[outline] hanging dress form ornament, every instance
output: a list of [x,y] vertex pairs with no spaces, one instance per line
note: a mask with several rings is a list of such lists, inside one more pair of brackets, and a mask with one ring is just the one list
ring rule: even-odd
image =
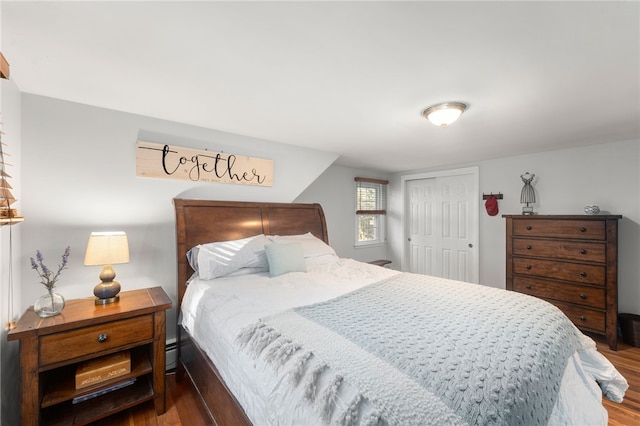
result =
[[534,214],[532,204],[536,202],[535,191],[531,183],[536,175],[531,173],[527,172],[520,176],[524,184],[521,193],[520,202],[525,205],[522,209],[522,215],[530,215]]

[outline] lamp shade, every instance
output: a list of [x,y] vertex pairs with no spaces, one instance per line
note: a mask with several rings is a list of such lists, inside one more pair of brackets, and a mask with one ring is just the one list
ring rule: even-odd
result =
[[427,119],[435,125],[441,127],[445,127],[456,121],[467,108],[466,104],[459,102],[449,102],[431,106],[422,113]]
[[129,249],[127,236],[125,232],[92,232],[89,238],[85,254],[84,265],[105,265],[129,263]]

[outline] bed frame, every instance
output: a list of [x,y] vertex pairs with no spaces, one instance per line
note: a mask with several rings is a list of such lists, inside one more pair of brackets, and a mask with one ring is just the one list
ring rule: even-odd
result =
[[[324,213],[320,204],[300,204],[190,200],[177,198],[173,200],[175,209],[177,244],[177,284],[178,310],[182,303],[187,281],[194,272],[188,263],[186,256],[187,251],[198,244],[239,239],[259,234],[274,235],[295,235],[310,232],[328,244],[328,235]],[[252,425],[243,409],[228,389],[218,372],[217,368],[193,340],[186,330],[177,324],[177,379],[181,380],[186,372],[191,379],[215,423],[219,426],[234,425]]]

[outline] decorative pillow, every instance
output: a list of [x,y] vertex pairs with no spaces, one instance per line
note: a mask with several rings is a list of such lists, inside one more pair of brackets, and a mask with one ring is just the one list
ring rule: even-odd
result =
[[212,243],[200,245],[190,249],[195,253],[186,253],[190,263],[193,267],[193,257],[197,258],[197,268],[193,268],[198,272],[199,277],[203,279],[211,279],[231,274],[241,268],[258,268],[264,271],[268,270],[268,264],[264,249],[265,244],[270,244],[271,242],[265,235],[261,234],[256,236],[243,239]]
[[330,254],[335,256],[336,254],[335,250],[320,239],[316,237],[310,232],[306,234],[286,236],[273,235],[267,237],[272,241],[276,243],[282,243],[299,242],[302,246],[305,259],[306,258]]
[[306,272],[305,258],[304,258],[302,245],[299,243],[273,243],[265,246],[265,251],[269,266],[270,275],[273,277],[292,272]]

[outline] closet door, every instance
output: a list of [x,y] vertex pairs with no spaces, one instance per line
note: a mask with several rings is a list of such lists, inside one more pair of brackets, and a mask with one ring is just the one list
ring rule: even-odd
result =
[[423,274],[470,282],[477,282],[478,253],[474,239],[477,234],[477,216],[472,210],[476,203],[476,194],[474,188],[474,176],[470,174],[464,174],[411,180],[406,181],[407,209],[407,236],[408,271]]

